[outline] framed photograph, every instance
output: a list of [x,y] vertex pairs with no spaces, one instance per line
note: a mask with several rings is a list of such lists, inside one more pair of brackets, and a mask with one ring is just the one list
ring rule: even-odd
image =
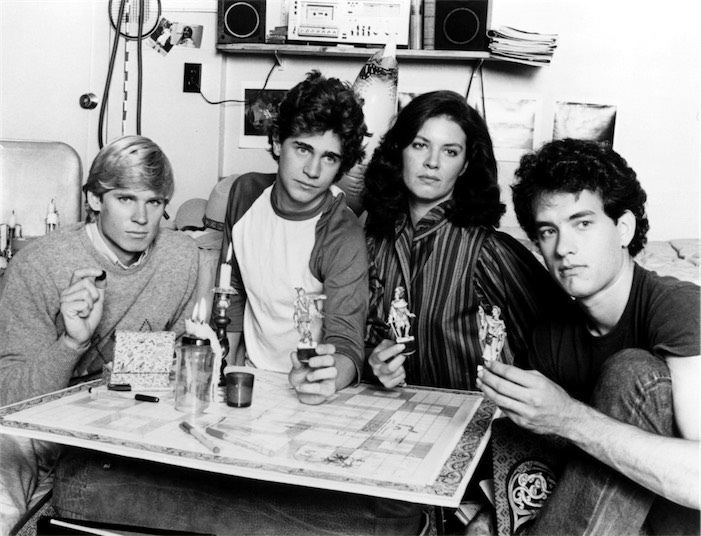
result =
[[553,140],[563,139],[568,137],[592,140],[606,143],[613,147],[617,106],[609,104],[596,104],[573,102],[556,102],[553,131]]
[[485,99],[487,125],[493,142],[495,154],[498,161],[509,161],[518,162],[523,155],[533,149],[536,131],[536,120],[540,104],[538,100],[526,96],[510,95],[490,97]]
[[260,82],[243,82],[242,86],[243,116],[241,123],[242,127],[239,145],[242,148],[268,148],[268,129],[277,111],[279,105],[290,87],[269,83],[265,89],[260,88]]

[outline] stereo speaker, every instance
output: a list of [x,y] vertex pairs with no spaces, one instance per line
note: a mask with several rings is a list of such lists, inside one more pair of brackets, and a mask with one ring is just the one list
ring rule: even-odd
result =
[[435,0],[435,49],[446,50],[488,51],[488,39],[487,32],[491,17],[491,0]]
[[265,0],[248,0],[244,1],[228,0],[218,0],[218,44],[247,43],[265,43],[265,23],[266,17],[265,8]]

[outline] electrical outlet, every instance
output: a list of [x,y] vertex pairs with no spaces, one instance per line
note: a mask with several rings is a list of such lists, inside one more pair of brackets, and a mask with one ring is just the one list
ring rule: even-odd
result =
[[197,63],[184,63],[183,92],[189,92],[200,93],[201,75],[201,64]]

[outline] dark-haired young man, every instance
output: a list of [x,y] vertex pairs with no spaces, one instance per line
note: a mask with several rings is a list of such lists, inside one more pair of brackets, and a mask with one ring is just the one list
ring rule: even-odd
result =
[[[230,243],[233,247],[232,284],[237,292],[229,309],[231,350],[229,355],[234,356],[240,344],[245,345],[246,358],[254,367],[289,373],[290,380],[302,402],[315,404],[322,403],[340,389],[359,379],[364,359],[363,338],[368,298],[367,257],[363,231],[356,217],[348,207],[342,192],[335,184],[364,154],[363,141],[366,131],[361,103],[349,85],[314,71],[285,95],[269,131],[272,157],[278,162],[277,174],[248,173],[239,177],[230,190],[220,261],[226,261]],[[296,288],[303,288],[306,294],[325,294],[323,326],[313,324],[314,340],[320,343],[315,356],[305,365],[289,355],[295,350],[300,337],[293,323]]]
[[559,435],[576,446],[560,480],[528,534],[638,534],[646,520],[649,533],[684,534],[699,533],[699,286],[645,270],[632,260],[645,244],[648,224],[644,208],[646,196],[633,171],[613,149],[588,141],[566,139],[545,144],[538,152],[523,157],[512,192],[518,220],[531,239],[537,242],[552,276],[574,299],[570,310],[558,312],[534,333],[531,365],[537,370],[522,370],[495,362],[484,365],[477,384],[517,424],[537,433]]
[[[360,377],[364,356],[363,339],[368,297],[367,258],[364,235],[356,216],[347,206],[341,191],[333,184],[362,157],[366,130],[361,104],[349,84],[313,72],[288,92],[270,131],[271,152],[280,165],[276,174],[247,173],[232,183],[225,221],[221,261],[225,261],[232,243],[232,284],[238,293],[229,309],[231,356],[235,356],[243,338],[247,359],[256,367],[286,372],[302,403],[320,404]],[[70,517],[217,534],[406,534],[414,519],[404,519],[393,502],[366,496],[273,483],[180,468],[164,470],[159,464],[84,451],[71,465],[79,469],[69,473],[60,471],[53,501],[60,513]],[[316,332],[317,353],[306,365],[299,362],[294,352],[300,337],[293,324],[294,306],[298,286],[310,294],[325,293],[323,332]]]

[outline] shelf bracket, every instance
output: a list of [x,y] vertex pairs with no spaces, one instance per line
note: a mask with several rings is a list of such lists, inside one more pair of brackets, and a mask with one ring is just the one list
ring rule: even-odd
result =
[[274,56],[277,63],[277,67],[279,71],[283,71],[284,69],[284,64],[282,59],[279,54],[277,49],[275,50],[274,51]]

